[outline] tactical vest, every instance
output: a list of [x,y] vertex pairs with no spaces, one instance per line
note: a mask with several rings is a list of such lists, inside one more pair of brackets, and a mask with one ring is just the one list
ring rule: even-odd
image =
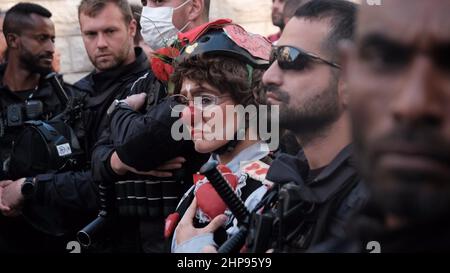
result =
[[[47,87],[48,84],[43,87],[42,92],[51,94],[46,97],[41,94],[42,100],[36,98],[20,103],[11,103],[7,100],[2,103],[2,111],[0,123],[0,131],[2,151],[1,153],[2,171],[4,178],[13,179],[44,173],[62,171],[67,169],[74,170],[81,162],[83,153],[76,137],[69,125],[71,122],[66,115],[71,115],[74,113],[68,105],[73,106],[74,101],[62,103],[58,94],[63,92],[68,100],[68,97],[60,83],[57,74],[50,74],[47,77],[49,81],[58,81],[59,86],[62,90],[55,91],[53,84]],[[65,106],[68,103],[64,112],[61,108]],[[60,111],[56,111],[59,107]]]

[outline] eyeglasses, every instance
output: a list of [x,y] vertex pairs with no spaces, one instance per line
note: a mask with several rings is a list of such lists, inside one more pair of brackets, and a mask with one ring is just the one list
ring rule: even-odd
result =
[[215,96],[211,95],[203,95],[197,96],[191,99],[185,96],[180,94],[176,94],[171,97],[179,104],[183,105],[188,106],[190,101],[193,101],[194,106],[198,108],[204,109],[211,106],[217,105],[221,103],[220,100],[221,98],[230,97],[230,95]]
[[314,61],[324,63],[333,67],[340,69],[340,65],[333,62],[328,61],[312,53],[307,52],[301,49],[296,48],[291,46],[274,46],[272,49],[270,59],[270,65],[276,61],[277,61],[280,68],[284,70],[302,70],[306,68],[310,62]]

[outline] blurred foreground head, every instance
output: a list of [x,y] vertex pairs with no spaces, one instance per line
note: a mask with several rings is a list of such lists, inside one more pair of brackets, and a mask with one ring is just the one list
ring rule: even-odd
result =
[[386,216],[392,215],[401,223],[410,223],[438,218],[450,212],[450,34],[450,2],[445,0],[384,0],[380,6],[363,5],[359,16],[355,43],[343,44],[345,78],[348,83],[354,136],[363,172],[377,204],[383,209]]

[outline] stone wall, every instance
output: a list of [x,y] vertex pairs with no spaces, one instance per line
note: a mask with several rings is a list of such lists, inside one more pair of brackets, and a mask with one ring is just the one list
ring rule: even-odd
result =
[[266,36],[277,32],[278,28],[272,25],[271,16],[271,12],[272,0],[211,0],[211,15],[212,19],[217,18],[223,18],[225,17],[233,19],[237,23],[242,25],[249,31],[261,34]]
[[[56,46],[61,53],[61,72],[65,75],[65,79],[69,82],[74,82],[90,71],[92,67],[86,54],[79,30],[77,11],[77,7],[80,0],[36,0],[31,2],[40,4],[49,9],[53,14],[52,18],[56,26]],[[225,17],[233,19],[237,23],[241,24],[250,31],[266,35],[276,32],[278,30],[271,24],[270,13],[272,0],[211,0],[211,19]],[[0,9],[5,10],[21,0],[0,0]],[[140,0],[130,0],[130,2],[136,3],[140,3]]]

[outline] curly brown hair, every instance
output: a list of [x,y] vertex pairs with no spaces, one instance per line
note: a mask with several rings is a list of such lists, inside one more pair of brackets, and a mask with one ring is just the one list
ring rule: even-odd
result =
[[229,94],[236,103],[244,106],[251,105],[258,105],[257,100],[255,95],[260,95],[263,89],[262,76],[265,70],[257,69],[249,69],[245,63],[230,57],[222,56],[206,56],[196,56],[185,60],[175,65],[175,71],[172,75],[171,80],[175,86],[174,93],[179,93],[184,79],[188,79],[197,83],[207,83],[221,92]]

